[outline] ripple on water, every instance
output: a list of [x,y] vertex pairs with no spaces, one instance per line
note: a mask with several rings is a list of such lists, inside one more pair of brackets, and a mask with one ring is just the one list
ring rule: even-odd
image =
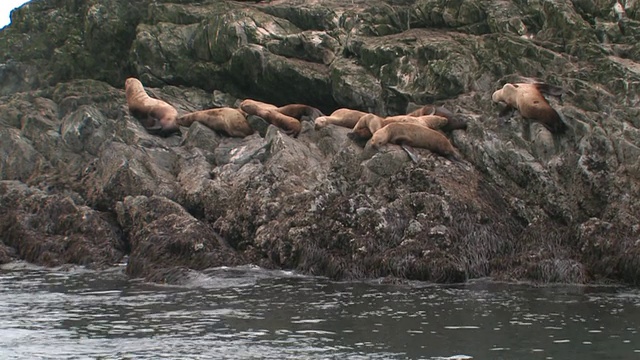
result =
[[621,358],[637,356],[639,339],[637,325],[640,321],[640,297],[637,291],[608,288],[603,290],[574,287],[535,288],[526,286],[476,282],[466,285],[409,287],[355,283],[340,283],[283,272],[269,272],[256,267],[218,268],[195,274],[187,286],[162,286],[127,280],[120,267],[105,272],[48,270],[30,266],[9,267],[0,270],[0,358],[37,359],[135,358],[140,359],[209,359],[213,358],[308,359],[346,358],[353,359],[449,359],[496,358],[538,359],[542,352],[548,358],[587,358],[591,356]]

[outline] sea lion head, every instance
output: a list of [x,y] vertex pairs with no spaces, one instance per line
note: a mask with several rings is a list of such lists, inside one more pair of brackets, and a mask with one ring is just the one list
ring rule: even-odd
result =
[[377,150],[382,146],[388,142],[388,137],[386,133],[386,131],[382,131],[382,129],[380,130],[375,132],[371,138],[369,142],[370,147],[376,150]]
[[126,79],[125,84],[125,93],[128,99],[131,97],[137,96],[134,94],[140,94],[141,92],[145,94],[146,96],[146,92],[144,92],[144,88],[142,84],[137,78],[131,77]]
[[319,129],[327,126],[327,120],[326,116],[320,116],[316,118],[314,122],[315,124],[315,129],[317,130]]
[[139,87],[143,86],[142,85],[142,83],[137,79],[133,77],[129,77],[131,78],[127,78],[125,82],[125,89]]
[[512,84],[510,83],[506,83],[503,87],[503,88],[496,91],[492,94],[492,101],[495,102],[508,102],[508,99],[512,98],[515,93],[516,93],[517,89],[517,85]]
[[442,127],[442,130],[448,132],[454,130],[460,129],[461,130],[465,130],[468,128],[468,124],[467,120],[460,115],[457,115],[452,117],[448,119],[448,123]]
[[503,95],[502,96],[503,90],[501,89],[497,90],[492,94],[492,101],[497,103],[498,102],[502,101]]

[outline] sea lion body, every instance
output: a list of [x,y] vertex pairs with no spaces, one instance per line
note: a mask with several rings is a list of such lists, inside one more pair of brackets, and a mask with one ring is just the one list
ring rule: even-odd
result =
[[248,136],[254,133],[254,129],[250,125],[244,115],[237,109],[227,107],[211,109],[193,112],[177,118],[177,123],[181,126],[189,127],[195,121],[199,122],[212,129],[231,137],[243,137]]
[[368,114],[368,113],[362,111],[345,108],[341,108],[336,110],[329,116],[321,116],[315,119],[315,128],[318,129],[326,126],[329,124],[331,124],[343,127],[352,128],[354,127],[360,118]]
[[146,92],[141,82],[135,78],[128,78],[125,82],[125,91],[127,104],[130,112],[134,117],[138,119],[148,132],[155,135],[167,136],[180,130],[177,123],[178,113],[174,107],[166,102],[158,99],[151,98]]
[[319,117],[324,116],[324,114],[318,109],[308,105],[302,104],[290,104],[277,108],[277,111],[283,114],[297,119],[301,121],[307,120],[313,122]]
[[437,115],[424,115],[418,116],[400,115],[385,118],[384,121],[385,125],[396,122],[408,122],[417,123],[432,129],[437,130],[441,129],[449,123],[449,120],[445,117]]
[[415,123],[407,122],[396,122],[388,125],[375,132],[371,138],[369,143],[375,150],[381,146],[390,143],[401,145],[408,145],[414,147],[424,148],[448,158],[456,158],[456,150],[448,139],[441,133],[437,131]]
[[240,103],[240,109],[249,115],[255,115],[280,128],[287,134],[295,137],[301,132],[301,124],[299,120],[293,117],[281,113],[275,105],[264,103],[250,99],[246,99]]
[[452,112],[446,108],[442,106],[430,105],[426,105],[422,107],[411,112],[407,115],[411,116],[415,116],[434,115],[443,117],[448,119],[448,123],[440,128],[441,131],[449,132],[453,130],[460,129],[464,130],[467,129],[467,125],[466,121],[457,116]]
[[559,133],[566,130],[566,126],[555,109],[552,108],[539,89],[544,87],[544,84],[515,83],[516,84],[508,83],[491,95],[494,102],[503,102],[507,104],[507,110],[512,108],[518,110],[522,117],[541,123],[552,133]]
[[380,129],[393,123],[415,123],[433,129],[439,129],[446,125],[448,121],[445,117],[433,115],[414,116],[406,115],[401,115],[382,118],[373,114],[369,114],[362,117],[354,127],[352,131],[347,135],[352,139],[368,139]]

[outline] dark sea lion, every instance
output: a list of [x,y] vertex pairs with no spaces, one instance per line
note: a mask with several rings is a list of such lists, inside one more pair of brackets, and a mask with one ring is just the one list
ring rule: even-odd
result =
[[336,125],[342,127],[353,128],[361,117],[368,114],[368,113],[362,111],[345,108],[341,108],[336,110],[329,116],[321,116],[315,119],[315,128],[318,129],[326,126],[330,124]]
[[508,106],[501,111],[500,118],[516,109],[523,117],[540,123],[552,133],[561,133],[566,131],[567,127],[560,117],[556,110],[552,108],[542,94],[540,88],[544,91],[551,91],[544,84],[538,83],[528,84],[530,83],[506,83],[503,88],[496,91],[492,94],[492,101],[497,103],[502,102]]
[[151,98],[144,89],[142,84],[137,78],[128,78],[125,82],[126,101],[130,112],[134,117],[138,119],[148,132],[155,135],[167,136],[180,131],[177,122],[178,112],[173,106],[162,100]]
[[283,130],[287,134],[295,137],[301,132],[301,124],[299,120],[293,117],[280,113],[275,105],[249,99],[247,99],[241,102],[240,107],[241,110],[249,115],[254,115],[261,118]]
[[361,139],[370,139],[374,133],[380,129],[392,123],[406,122],[415,123],[435,130],[439,129],[448,124],[448,119],[442,116],[430,115],[417,116],[403,115],[394,116],[383,118],[373,114],[369,114],[360,118],[358,122],[350,133],[348,133],[348,137],[354,140]]
[[456,115],[452,112],[446,108],[442,106],[430,105],[425,105],[409,113],[406,115],[415,116],[434,115],[444,117],[450,121],[439,129],[443,131],[448,132],[453,130],[460,129],[464,130],[467,129],[467,124],[465,120]]
[[232,137],[238,137],[242,138],[254,133],[254,129],[250,125],[244,115],[237,109],[226,107],[218,108],[193,112],[182,116],[177,119],[177,123],[181,126],[189,127],[195,121],[199,122],[212,129],[225,135]]
[[388,125],[375,132],[371,138],[369,143],[372,148],[377,149],[386,144],[391,143],[404,146],[408,146],[428,149],[437,154],[453,160],[458,160],[457,152],[449,140],[442,133],[419,124],[408,122],[396,122]]

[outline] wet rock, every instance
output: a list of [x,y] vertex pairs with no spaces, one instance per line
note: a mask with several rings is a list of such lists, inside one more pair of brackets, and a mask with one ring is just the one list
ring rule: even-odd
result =
[[2,179],[12,179],[26,181],[33,176],[46,171],[46,169],[49,165],[44,156],[35,150],[32,143],[28,139],[21,137],[18,130],[10,128],[0,129],[0,148],[1,152],[4,156],[0,160],[0,173]]
[[[122,232],[110,214],[97,211],[83,205],[76,204],[72,197],[62,194],[48,194],[36,188],[30,187],[19,181],[0,181],[0,233],[4,244],[14,249],[20,258],[39,265],[52,266],[67,264],[85,265],[91,268],[103,268],[117,264],[122,258],[126,249]],[[0,246],[0,251],[6,255],[8,251],[2,251]]]
[[84,151],[92,155],[97,156],[100,148],[107,140],[111,140],[115,131],[113,125],[104,116],[101,112],[94,108],[86,106],[82,107],[63,119],[62,125],[60,131],[63,141],[75,152],[80,153]]
[[[541,282],[581,283],[615,281],[637,284],[640,177],[639,149],[640,59],[638,1],[443,1],[437,0],[316,2],[273,0],[269,2],[130,2],[115,0],[100,2],[60,0],[55,4],[33,1],[13,13],[13,23],[0,33],[0,168],[2,215],[0,262],[17,258],[47,265],[78,263],[102,267],[130,253],[129,274],[160,282],[179,283],[204,267],[249,263],[341,279],[378,278],[454,282],[480,277]],[[237,107],[239,99],[252,98],[278,105],[303,102],[327,113],[344,106],[385,115],[405,113],[409,105],[441,104],[468,121],[468,128],[447,133],[462,159],[455,163],[419,148],[413,161],[397,144],[376,150],[347,138],[348,129],[330,126],[316,131],[308,121],[295,139],[257,117],[248,118],[257,133],[243,139],[226,138],[198,122],[167,139],[153,136],[128,112],[122,87],[127,76],[140,77],[150,96],[166,100],[183,113],[221,106]],[[564,134],[550,134],[546,128],[517,114],[508,121],[498,120],[499,106],[490,101],[493,90],[523,78],[535,78],[563,88],[562,98],[548,98],[570,129]]]
[[243,264],[243,260],[209,225],[198,220],[186,212],[184,208],[176,203],[163,197],[129,196],[122,201],[118,203],[116,209],[119,223],[128,234],[131,251],[126,270],[127,274],[132,277],[142,277],[154,282],[177,283],[173,279],[184,267],[197,270],[224,265],[231,266]]

